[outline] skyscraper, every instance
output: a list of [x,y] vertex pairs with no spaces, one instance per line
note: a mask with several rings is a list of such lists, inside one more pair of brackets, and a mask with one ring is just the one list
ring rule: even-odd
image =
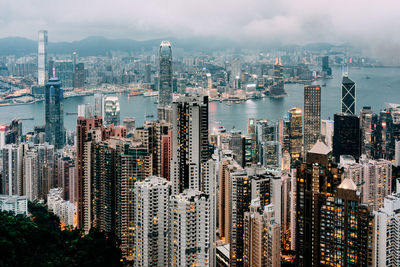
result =
[[172,77],[173,73],[172,68],[172,51],[170,42],[166,41],[162,41],[160,46],[159,53],[159,106],[162,107],[168,106],[172,104]]
[[43,31],[39,31],[38,50],[38,85],[43,87],[46,83],[48,79],[48,71],[49,73],[47,58],[48,34],[46,30],[41,30]]
[[331,149],[326,146],[323,142],[318,141],[307,154],[305,163],[297,165],[296,184],[296,203],[295,208],[296,220],[295,238],[296,260],[296,266],[319,266],[320,260],[320,244],[319,242],[321,234],[321,209],[326,201],[326,198],[333,195],[341,181],[341,170],[331,161]]
[[189,188],[199,190],[200,186],[200,181],[201,165],[209,159],[208,134],[208,96],[200,97],[199,96],[193,97],[187,96],[179,99],[173,103],[173,130],[171,172],[171,180],[173,183],[173,193],[178,194]]
[[338,163],[341,155],[350,155],[354,157],[358,161],[361,154],[360,126],[360,120],[358,116],[346,113],[338,113],[334,115],[334,124],[333,147],[333,155]]
[[61,83],[58,78],[52,77],[46,85],[45,96],[45,135],[46,141],[50,144],[54,145],[55,149],[59,149],[63,147],[65,142],[64,118],[63,103],[62,104],[63,96],[63,90],[61,87]]
[[243,226],[244,224],[244,251],[243,266],[248,267],[273,267],[280,266],[280,225],[274,220],[274,204],[266,205],[263,210],[258,199],[253,199],[250,206],[250,211],[245,212]]
[[364,106],[360,112],[360,117],[361,139],[361,154],[364,154],[368,156],[366,157],[372,157],[373,135],[373,112],[370,106]]
[[209,195],[192,189],[187,189],[181,194],[171,196],[169,202],[169,215],[168,219],[169,225],[169,266],[205,266],[203,267],[212,266],[215,256],[212,241],[214,237],[215,231],[210,224],[212,215]]
[[322,72],[325,72],[323,73],[329,76],[332,75],[332,71],[330,67],[329,66],[329,56],[323,56],[322,59]]
[[384,200],[384,205],[378,212],[374,212],[375,216],[375,240],[376,244],[375,248],[376,256],[376,266],[400,266],[400,237],[399,233],[400,223],[400,194],[387,196]]
[[317,141],[320,135],[321,119],[321,87],[318,85],[309,85],[304,87],[304,121],[303,125],[304,133],[304,154],[306,154],[313,146]]
[[94,113],[93,115],[97,117],[103,117],[103,96],[101,92],[95,92],[94,97]]
[[345,178],[337,188],[337,192],[332,196],[327,197],[321,209],[319,244],[315,247],[319,247],[318,256],[320,256],[320,262],[317,266],[371,266],[373,249],[372,245],[373,231],[373,217],[366,205],[362,204],[356,184],[349,178]]
[[302,133],[302,110],[299,108],[291,108],[289,111],[289,115],[288,119],[289,119],[287,127],[288,127],[287,131],[289,140],[289,151],[292,161],[299,159],[301,155],[302,149],[303,134]]
[[354,115],[355,114],[356,104],[356,89],[355,82],[351,80],[348,76],[343,76],[341,87],[341,111],[342,113],[346,113]]
[[22,177],[23,171],[22,172],[23,164],[23,156],[22,149],[21,145],[12,144],[8,144],[3,147],[2,156],[2,165],[3,163],[2,170],[2,194],[11,196],[14,195],[23,195],[24,190],[23,185],[23,181]]
[[120,124],[120,106],[119,102],[118,97],[114,96],[108,96],[104,98],[104,105],[103,109],[104,115],[104,124],[107,126],[111,124],[115,126],[121,125]]

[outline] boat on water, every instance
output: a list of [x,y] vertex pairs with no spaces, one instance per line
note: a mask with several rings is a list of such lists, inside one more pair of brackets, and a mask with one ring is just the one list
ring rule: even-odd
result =
[[142,94],[144,95],[142,96],[147,97],[153,97],[158,96],[158,92],[146,92]]
[[145,115],[146,118],[153,118],[155,116],[152,114],[148,115]]
[[366,75],[365,78],[366,79],[370,79],[370,76]]

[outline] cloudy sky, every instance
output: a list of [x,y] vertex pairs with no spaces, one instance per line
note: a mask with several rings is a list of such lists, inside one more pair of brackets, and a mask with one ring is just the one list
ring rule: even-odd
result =
[[100,0],[0,0],[0,37],[19,36],[36,39],[38,29],[47,29],[49,33],[49,41],[72,41],[95,35],[113,38],[127,38],[141,40],[154,38],[173,37],[181,38],[188,37],[216,37],[239,41],[243,40],[247,41],[292,43],[329,42],[336,44],[347,42],[390,50],[398,50],[400,42],[400,3],[396,0],[244,0]]

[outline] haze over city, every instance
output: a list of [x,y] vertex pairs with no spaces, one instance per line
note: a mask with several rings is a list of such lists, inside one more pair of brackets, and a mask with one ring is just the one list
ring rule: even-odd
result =
[[395,1],[344,1],[323,1],[311,0],[295,1],[285,0],[281,1],[271,0],[229,1],[225,0],[187,1],[174,0],[170,1],[157,0],[147,1],[110,1],[106,0],[94,1],[52,1],[48,0],[40,1],[23,0],[21,1],[4,1],[0,10],[0,37],[19,36],[36,40],[36,29],[47,29],[51,34],[50,42],[79,40],[89,36],[103,36],[109,38],[125,38],[139,40],[166,38],[209,38],[213,41],[238,43],[244,47],[256,44],[304,44],[318,42],[328,42],[334,44],[352,44],[369,51],[382,58],[398,56],[400,40],[398,15],[400,11],[400,5]]
[[0,252],[0,266],[16,266],[255,267],[400,267],[400,36],[400,5],[393,1],[317,1],[313,0],[185,1],[181,0],[159,1],[32,1],[22,0],[0,3]]

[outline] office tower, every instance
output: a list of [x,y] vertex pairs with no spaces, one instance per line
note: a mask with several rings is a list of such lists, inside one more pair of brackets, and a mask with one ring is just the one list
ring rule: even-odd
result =
[[390,160],[392,160],[394,156],[394,149],[395,147],[393,129],[394,129],[393,125],[393,118],[390,110],[382,110],[379,115],[378,125],[376,130],[375,153],[376,153],[375,158],[384,158]]
[[23,153],[21,145],[12,144],[8,144],[3,147],[2,154],[2,194],[11,196],[14,195],[24,195],[23,174]]
[[231,67],[232,70],[231,75],[231,81],[233,82],[236,78],[240,79],[241,73],[241,62],[239,58],[235,58],[232,60]]
[[73,62],[70,60],[56,60],[51,62],[52,64],[52,70],[49,72],[52,72],[51,78],[52,77],[56,74],[58,79],[59,79],[62,84],[65,91],[68,91],[73,90],[74,80],[74,69]]
[[58,78],[51,78],[46,85],[45,98],[45,136],[46,140],[49,144],[54,145],[57,150],[63,147],[65,142],[64,118],[63,103],[62,104],[63,96],[63,90],[61,87],[61,83]]
[[172,81],[173,77],[172,64],[172,51],[170,42],[166,41],[162,41],[160,46],[159,53],[159,88],[158,86],[159,92],[159,106],[162,107],[170,106],[173,100],[172,95]]
[[84,87],[85,79],[85,74],[84,63],[77,63],[73,65],[73,88],[76,89],[81,89]]
[[354,182],[350,178],[345,178],[337,188],[337,192],[333,196],[329,196],[322,207],[320,221],[320,237],[319,242],[320,254],[320,265],[325,266],[372,266],[372,260],[373,250],[372,246],[373,230],[373,216],[368,210],[367,206],[361,203],[360,195]]
[[[253,164],[257,163],[257,147],[256,138],[254,134],[252,137],[248,136],[245,136],[244,139],[244,165],[246,166],[250,166]],[[279,155],[275,155],[277,156],[274,156],[274,163],[278,162],[277,161],[276,157],[279,157]],[[273,149],[277,149],[274,147],[276,147],[274,143],[273,145]],[[276,151],[280,153],[280,150],[278,150]]]
[[103,111],[103,104],[104,106],[103,100],[103,96],[101,92],[96,92],[94,95],[94,114],[92,114],[96,117],[102,117],[104,116]]
[[208,97],[191,97],[187,96],[179,99],[173,103],[173,121],[171,174],[171,180],[173,183],[173,194],[177,194],[188,188],[199,190],[200,176],[201,171],[201,164],[206,162],[209,158],[208,131]]
[[84,185],[89,183],[90,175],[90,163],[86,160],[90,158],[90,154],[86,147],[85,149],[85,144],[89,139],[89,133],[91,129],[97,128],[101,128],[102,124],[102,120],[101,117],[90,118],[78,117],[77,121],[76,142],[76,168],[77,172],[76,181],[76,191],[77,213],[77,226],[82,228],[86,227],[87,232],[88,231],[90,222],[89,222],[87,206],[90,204],[87,201],[87,193],[89,189]]
[[246,162],[245,161],[245,137],[243,137],[240,131],[233,131],[232,129],[231,134],[229,141],[229,149],[233,152],[234,158],[240,166],[244,167]]
[[361,139],[361,154],[365,154],[368,158],[372,157],[373,139],[373,121],[372,123],[373,117],[373,112],[371,108],[372,107],[366,106],[361,109],[360,111],[360,117]]
[[270,88],[270,95],[275,98],[278,98],[286,95],[286,93],[284,89],[284,82],[283,69],[280,56],[279,58],[278,56],[274,65],[274,71],[273,84]]
[[118,97],[114,96],[108,96],[104,98],[104,105],[103,109],[104,115],[104,124],[107,126],[112,124],[116,126],[120,125],[120,106],[119,102]]
[[41,86],[45,86],[46,83],[48,79],[48,75],[47,77],[49,71],[48,66],[47,55],[48,37],[46,29],[41,31],[39,31],[38,50],[38,85]]
[[150,85],[151,81],[151,64],[146,64],[145,67],[144,81],[145,83],[149,83]]
[[302,150],[303,137],[302,130],[302,110],[299,108],[293,108],[289,109],[287,129],[288,136],[289,142],[289,151],[292,161],[298,160],[301,156]]
[[131,132],[133,132],[135,128],[135,117],[128,117],[123,119],[123,123],[126,128],[128,133]]
[[344,75],[342,79],[341,90],[342,94],[341,95],[341,112],[350,114],[355,115],[356,105],[356,86],[355,82],[350,79],[349,77],[345,76]]
[[400,237],[399,233],[400,221],[400,194],[392,195],[386,197],[384,201],[384,206],[374,213],[375,217],[375,228],[374,230],[376,246],[375,247],[375,257],[375,266],[400,266],[400,257],[399,253],[400,249]]
[[354,157],[358,161],[361,154],[360,128],[360,120],[358,116],[344,113],[338,113],[334,115],[334,124],[333,147],[333,155],[338,163],[341,155],[350,155]]
[[330,120],[322,120],[321,123],[321,140],[330,148],[334,147],[333,146],[333,141],[334,125],[334,121]]
[[251,201],[250,210],[251,211],[245,212],[244,219],[244,251],[243,266],[250,267],[260,267],[265,266],[271,267],[280,266],[281,257],[280,256],[280,225],[274,221],[274,206],[271,204],[266,206],[262,209],[257,198]]
[[168,202],[171,191],[171,183],[160,177],[150,176],[143,181],[137,182],[134,187],[134,203],[133,207],[134,211],[135,239],[134,253],[134,262],[135,266],[168,266]]
[[317,141],[320,135],[321,119],[321,87],[318,85],[309,85],[304,87],[304,121],[303,125],[304,141],[304,154],[306,154],[313,146]]
[[332,70],[329,66],[329,56],[323,56],[322,59],[322,72],[327,75],[330,76],[332,75]]
[[326,198],[333,195],[341,181],[341,170],[331,160],[332,151],[323,142],[318,141],[308,153],[306,157],[307,161],[298,165],[296,172],[296,184],[291,186],[296,186],[296,212],[295,246],[296,254],[296,266],[319,266],[320,260],[320,245],[319,241],[321,234],[320,220],[321,216],[321,208],[326,202]]
[[214,262],[215,255],[213,255],[214,249],[212,249],[213,244],[209,241],[213,239],[214,230],[210,224],[211,220],[209,195],[203,193],[192,189],[186,189],[183,193],[171,196],[169,202],[169,214],[168,218],[169,226],[169,266],[211,266],[211,262]]

